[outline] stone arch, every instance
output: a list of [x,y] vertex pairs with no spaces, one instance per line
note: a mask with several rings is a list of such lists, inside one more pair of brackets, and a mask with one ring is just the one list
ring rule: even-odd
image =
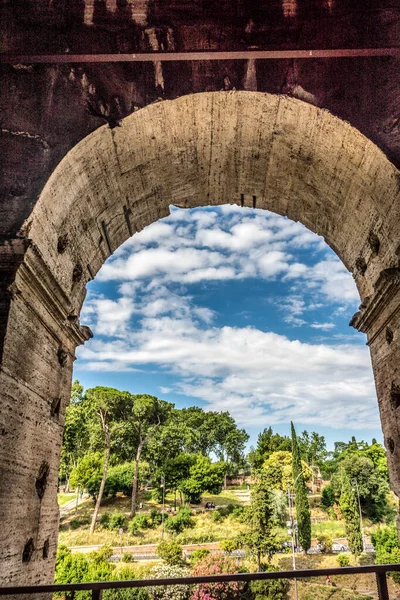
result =
[[[55,169],[20,234],[24,241],[23,260],[9,289],[12,299],[8,316],[1,371],[4,424],[1,437],[5,440],[0,458],[4,475],[0,492],[2,531],[2,579],[8,582],[50,580],[54,563],[58,511],[55,494],[64,412],[69,396],[75,348],[91,336],[90,329],[80,326],[79,317],[87,281],[93,278],[110,254],[132,234],[169,213],[169,204],[185,207],[232,203],[267,209],[300,222],[323,237],[355,277],[362,303],[351,324],[368,334],[393,487],[400,493],[400,437],[397,429],[399,341],[400,319],[398,251],[400,227],[400,174],[377,147],[354,128],[321,109],[295,99],[252,92],[217,92],[192,95],[154,104],[130,115],[117,128],[101,127],[74,147]],[[48,559],[44,564],[38,552],[29,563],[22,564],[20,557],[28,538],[39,549],[46,543]],[[42,463],[47,463],[46,487],[40,499],[34,490]],[[23,516],[17,506],[21,498],[26,499]]]

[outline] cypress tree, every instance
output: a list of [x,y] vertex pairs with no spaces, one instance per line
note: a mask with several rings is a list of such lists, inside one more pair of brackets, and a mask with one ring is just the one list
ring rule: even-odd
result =
[[353,488],[349,477],[343,469],[342,474],[342,486],[340,500],[340,508],[345,521],[346,535],[350,551],[356,556],[362,553],[363,547],[362,539],[360,518],[358,502],[356,492]]
[[292,466],[294,486],[295,500],[296,515],[298,530],[298,536],[299,542],[305,553],[311,547],[311,521],[308,497],[308,491],[302,471],[303,470],[298,442],[293,423],[291,423],[292,447]]

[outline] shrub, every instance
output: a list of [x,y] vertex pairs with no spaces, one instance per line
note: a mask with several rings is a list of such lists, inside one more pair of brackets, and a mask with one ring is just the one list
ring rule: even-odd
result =
[[206,548],[199,548],[197,549],[191,553],[190,557],[190,561],[193,566],[204,559],[204,558],[210,554],[210,550],[204,549]]
[[127,563],[134,562],[134,556],[128,552],[125,552],[122,554],[121,561]]
[[87,556],[89,560],[90,561],[97,564],[108,561],[111,557],[113,553],[112,547],[108,545],[104,545],[99,548],[99,550],[90,552]]
[[216,510],[212,512],[212,517],[211,517],[213,522],[221,522],[224,518],[224,517],[220,510]]
[[133,535],[134,535],[138,534],[139,530],[139,528],[135,519],[133,519],[129,521],[128,526],[128,531]]
[[318,537],[318,541],[321,547],[321,551],[322,553],[326,553],[331,552],[333,542],[332,537],[326,534],[320,534]]
[[[107,562],[112,553],[112,548],[105,546],[98,551],[92,552],[86,555],[78,553],[72,555],[68,548],[61,546],[57,554],[56,564],[55,583],[76,583],[96,581],[106,581],[112,579],[113,575],[114,567]],[[76,600],[89,600],[91,596],[91,592],[82,592],[75,593]]]
[[[102,600],[149,600],[149,595],[147,590],[143,588],[127,588],[125,589],[114,589],[104,590],[102,596]],[[126,565],[114,572],[112,580],[117,581],[127,581],[135,579],[135,573],[131,566]]]
[[[372,542],[376,550],[376,564],[383,564],[400,563],[400,544],[395,524],[388,527],[380,527],[372,536]],[[390,575],[393,579],[395,583],[400,583],[400,572],[390,572]]]
[[[162,521],[162,513],[156,509],[153,509],[150,514],[150,518],[152,523],[153,528],[158,526],[161,525]],[[168,516],[167,514],[164,514],[164,522]]]
[[125,522],[125,515],[122,513],[115,512],[111,514],[109,518],[108,529],[113,530],[118,530],[124,526]]
[[138,514],[130,521],[128,526],[129,530],[131,533],[135,533],[140,529],[148,529],[151,525],[151,523],[148,515],[141,513],[143,514]]
[[245,507],[244,507],[240,505],[235,505],[237,506],[234,506],[230,513],[232,518],[242,523],[245,521]]
[[171,565],[178,565],[182,563],[182,546],[174,539],[168,542],[163,540],[158,546],[157,549],[157,553],[160,558],[165,561],[166,564]]
[[190,509],[184,507],[179,509],[178,513],[174,516],[169,518],[168,519],[165,524],[165,528],[169,531],[176,533],[180,533],[186,528],[194,526],[194,522],[191,517],[191,513]]
[[75,530],[79,528],[82,524],[81,520],[79,519],[72,519],[69,524],[71,529]]
[[100,524],[103,528],[108,529],[109,525],[110,515],[109,513],[104,513],[100,515],[99,522]]
[[[149,589],[152,600],[188,600],[193,586],[183,584],[168,586],[156,586]],[[188,569],[174,565],[155,566],[150,570],[149,577],[154,579],[175,578],[181,578],[190,576],[190,572]]]
[[[275,580],[253,581],[250,584],[250,589],[254,600],[286,600],[288,597],[288,593],[290,585],[288,580],[280,579]],[[260,568],[263,572],[276,570],[273,566],[262,563]]]
[[[243,597],[243,593],[247,586],[241,582],[229,582],[225,583],[215,583],[201,584],[195,587],[190,600],[225,600],[229,597],[229,600],[239,600]],[[220,556],[210,555],[193,567],[192,576],[216,575],[226,573],[236,573],[241,572],[236,560],[227,556]]]
[[338,554],[337,557],[337,561],[340,567],[345,567],[350,565],[350,558],[348,554],[343,554]]
[[232,539],[228,539],[220,541],[220,548],[225,552],[230,553],[238,549],[238,540],[234,538]]

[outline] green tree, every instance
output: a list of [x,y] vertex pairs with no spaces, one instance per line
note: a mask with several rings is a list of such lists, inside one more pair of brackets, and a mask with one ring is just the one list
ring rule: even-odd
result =
[[332,484],[336,497],[340,498],[343,479],[342,472],[352,481],[356,480],[358,485],[362,512],[374,522],[381,521],[385,515],[390,514],[390,508],[388,503],[389,485],[385,475],[381,476],[378,468],[366,454],[365,452],[360,453],[356,452],[349,454],[346,452],[344,456],[338,463],[338,471],[332,476]]
[[[273,489],[284,491],[286,494],[288,489],[288,485],[293,483],[293,472],[292,465],[293,463],[292,452],[284,451],[276,451],[271,454],[262,465],[262,472]],[[311,469],[308,469],[306,462],[302,462],[302,468],[304,472],[304,476],[305,480],[309,480],[311,476]]]
[[103,435],[103,440],[105,448],[105,456],[102,477],[90,528],[91,535],[94,530],[106,481],[111,451],[111,446],[112,440],[116,432],[121,426],[121,416],[123,412],[124,405],[131,395],[113,388],[103,387],[96,387],[86,391],[86,396],[90,413],[100,424]]
[[172,407],[172,405],[156,397],[145,394],[131,396],[130,410],[125,412],[125,419],[132,427],[137,437],[138,441],[135,458],[135,465],[132,489],[131,517],[135,516],[138,486],[139,472],[139,466],[143,450],[159,426],[166,421],[169,411]]
[[291,451],[291,439],[286,436],[282,436],[276,432],[274,435],[272,428],[271,427],[264,429],[258,436],[257,444],[256,448],[252,448],[248,456],[249,462],[254,470],[258,470],[273,452],[280,451]]
[[311,520],[308,496],[308,492],[305,481],[299,447],[295,430],[293,423],[291,423],[292,443],[293,469],[294,490],[295,496],[296,517],[297,521],[299,542],[305,552],[307,552],[311,545]]
[[86,487],[89,481],[93,478],[97,478],[101,481],[102,468],[104,464],[104,454],[97,452],[89,452],[77,460],[77,464],[70,474],[70,484],[74,487],[81,486],[82,488]]
[[167,457],[162,464],[156,471],[153,479],[154,491],[154,497],[161,502],[162,496],[161,478],[164,476],[165,482],[165,492],[173,492],[175,499],[175,511],[176,509],[176,494],[178,490],[181,492],[184,481],[190,478],[190,469],[195,463],[198,455],[182,453],[174,457],[170,458]]
[[322,465],[326,459],[327,455],[325,437],[320,435],[314,431],[310,433],[304,430],[298,439],[298,443],[302,459],[309,465]]
[[70,403],[66,409],[64,425],[63,440],[61,455],[59,476],[61,480],[66,480],[66,491],[71,483],[69,480],[72,470],[76,467],[78,460],[87,452],[89,445],[89,435],[87,413],[85,406],[83,388],[77,379],[72,384]]
[[256,557],[258,570],[260,571],[262,557],[266,555],[270,558],[274,553],[278,551],[278,546],[276,538],[272,531],[275,524],[275,503],[273,494],[265,477],[261,477],[260,481],[253,489],[251,493],[251,501],[246,514],[246,521],[249,527],[249,531],[238,536],[238,542]]
[[186,500],[192,503],[200,503],[202,494],[207,491],[213,494],[219,494],[222,490],[225,466],[223,463],[212,463],[209,458],[200,454],[196,456],[195,462],[191,466],[189,470],[189,477],[181,482],[180,488],[184,495]]
[[350,479],[346,472],[342,469],[342,481],[340,501],[340,508],[345,521],[346,535],[349,547],[352,553],[356,556],[362,553],[363,548],[358,501],[355,489],[353,487]]

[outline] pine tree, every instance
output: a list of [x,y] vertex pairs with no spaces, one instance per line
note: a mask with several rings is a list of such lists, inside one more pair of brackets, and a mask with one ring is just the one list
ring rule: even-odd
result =
[[342,486],[340,500],[340,507],[345,523],[347,540],[351,552],[356,556],[362,553],[363,547],[359,509],[356,493],[352,486],[349,476],[342,470]]
[[311,521],[308,497],[308,492],[304,477],[302,472],[303,470],[298,442],[293,423],[291,423],[292,445],[292,462],[294,487],[295,499],[296,515],[298,530],[298,536],[299,542],[305,553],[311,547]]

